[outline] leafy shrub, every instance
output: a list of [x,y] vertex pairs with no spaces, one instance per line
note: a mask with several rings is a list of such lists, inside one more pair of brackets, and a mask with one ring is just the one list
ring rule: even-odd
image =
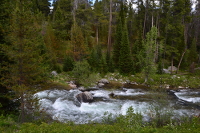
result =
[[94,83],[96,82],[99,77],[100,76],[94,73],[92,73],[90,66],[87,61],[88,60],[83,60],[85,61],[80,61],[75,63],[74,70],[73,68],[72,73],[76,81],[80,84],[84,86],[89,86]]
[[122,125],[120,126],[126,127],[131,129],[135,129],[136,130],[141,128],[143,124],[142,117],[142,115],[138,113],[134,113],[134,111],[133,107],[132,107],[128,108],[128,109],[126,113],[126,115],[120,115],[117,119],[117,124]]

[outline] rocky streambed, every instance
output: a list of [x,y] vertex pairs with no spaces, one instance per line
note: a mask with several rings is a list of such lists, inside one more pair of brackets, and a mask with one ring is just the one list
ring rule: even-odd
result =
[[54,120],[58,120],[64,122],[72,121],[77,124],[80,124],[92,122],[102,122],[108,115],[113,114],[110,116],[114,117],[120,114],[125,115],[128,108],[133,107],[135,113],[142,113],[144,121],[149,121],[155,114],[158,110],[162,114],[170,112],[172,117],[191,116],[200,114],[200,90],[194,90],[184,89],[176,91],[170,90],[163,92],[150,91],[144,87],[135,86],[132,88],[127,88],[123,87],[118,89],[104,89],[104,86],[98,87],[83,89],[78,88],[70,90],[61,90],[56,88],[49,90],[42,91],[35,94],[40,100],[41,105],[41,109],[49,114]]

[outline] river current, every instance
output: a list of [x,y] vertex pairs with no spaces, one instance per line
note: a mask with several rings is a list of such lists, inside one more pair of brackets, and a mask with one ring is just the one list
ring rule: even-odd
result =
[[[181,90],[175,93],[179,100],[170,97],[170,96],[156,92],[150,92],[145,90],[139,89],[128,89],[124,88],[121,90],[109,90],[99,89],[91,91],[95,102],[89,103],[81,103],[80,106],[77,106],[78,101],[76,98],[77,93],[78,94],[82,92],[78,90],[69,90],[71,91],[63,90],[59,90],[55,89],[42,91],[35,94],[40,100],[41,105],[40,109],[47,112],[54,120],[58,120],[62,122],[66,122],[71,121],[77,124],[82,124],[92,122],[103,122],[108,115],[114,117],[120,114],[125,115],[128,108],[133,107],[135,113],[142,113],[144,121],[148,121],[159,109],[160,113],[170,113],[174,116],[183,116],[199,115],[200,111],[193,106],[184,105],[183,101],[185,101],[196,105],[200,105],[200,93],[197,91],[185,90]],[[116,98],[110,98],[109,94],[114,93]],[[181,104],[180,100],[183,100]]]

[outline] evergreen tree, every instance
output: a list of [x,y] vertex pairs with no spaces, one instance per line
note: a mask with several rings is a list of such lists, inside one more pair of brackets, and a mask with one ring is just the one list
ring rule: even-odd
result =
[[191,45],[191,46],[189,50],[188,60],[189,64],[189,65],[193,63],[194,61],[194,63],[197,62],[198,56],[196,45],[196,42],[194,38]]
[[63,40],[70,40],[71,34],[70,36],[71,29],[72,23],[73,25],[72,12],[72,5],[71,0],[59,0],[58,2],[57,0],[55,4],[54,2],[53,17],[53,24],[52,26],[54,30],[55,28],[55,34],[58,39]]
[[[0,80],[1,82],[3,77],[4,79],[4,74],[5,74],[8,72],[4,69],[2,68],[6,67],[6,66],[4,62],[7,62],[12,63],[12,61],[9,61],[8,57],[3,50],[3,47],[9,46],[10,44],[9,39],[8,41],[7,37],[9,33],[9,29],[10,13],[12,9],[12,5],[10,5],[10,1],[4,0],[2,0],[0,3],[0,39]],[[6,88],[6,86],[0,83],[0,114],[8,114],[17,112],[18,102],[13,101],[12,99],[14,94],[9,92],[12,90]]]
[[120,73],[125,74],[131,74],[129,73],[133,72],[133,64],[131,56],[130,47],[128,36],[127,26],[125,24],[123,27],[124,31],[122,33],[121,47],[120,49],[119,64],[119,69]]
[[63,69],[63,71],[68,72],[68,71],[72,71],[74,67],[74,62],[72,57],[68,56],[66,56],[64,60]]
[[151,31],[147,33],[146,38],[143,43],[144,47],[144,55],[145,55],[142,64],[143,62],[143,66],[145,77],[145,82],[147,82],[149,78],[150,75],[155,72],[155,57],[156,45],[157,33],[157,29],[156,27],[152,27]]
[[2,49],[4,53],[9,59],[13,63],[5,62],[4,67],[1,69],[7,72],[2,75],[1,83],[9,89],[11,89],[20,100],[20,113],[19,120],[22,122],[27,121],[26,116],[27,114],[26,109],[29,109],[30,105],[27,97],[30,92],[34,92],[36,86],[45,84],[48,78],[47,73],[47,67],[44,63],[44,56],[46,56],[42,51],[41,47],[44,43],[41,32],[41,27],[39,27],[41,20],[40,14],[35,14],[30,10],[34,7],[32,1],[18,0],[16,2],[15,8],[11,15],[10,33],[8,37],[10,41],[10,45],[8,46],[4,45]]
[[114,72],[114,68],[112,58],[108,51],[107,51],[106,55],[106,59],[107,69],[109,72]]
[[50,12],[50,2],[49,1],[51,0],[35,0],[35,3],[32,4],[34,4],[33,7],[34,5],[37,6],[37,9],[42,12],[45,16],[48,16]]
[[87,48],[85,44],[83,35],[81,29],[77,24],[75,21],[73,25],[72,24],[71,35],[71,43],[73,47],[73,53],[74,59],[75,61],[79,61],[85,58],[83,57],[86,57],[87,53]]
[[118,70],[119,66],[119,63],[120,51],[122,39],[122,24],[121,19],[119,19],[117,25],[115,38],[115,42],[113,48],[113,60],[115,68],[117,68]]

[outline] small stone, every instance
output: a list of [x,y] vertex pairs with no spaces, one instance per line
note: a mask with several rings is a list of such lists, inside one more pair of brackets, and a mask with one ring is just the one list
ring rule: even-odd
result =
[[102,79],[98,81],[100,82],[98,83],[102,83],[107,84],[110,82],[106,79]]
[[106,84],[103,83],[98,83],[98,87],[101,88]]
[[55,71],[53,71],[52,70],[51,75],[56,76],[59,74]]

